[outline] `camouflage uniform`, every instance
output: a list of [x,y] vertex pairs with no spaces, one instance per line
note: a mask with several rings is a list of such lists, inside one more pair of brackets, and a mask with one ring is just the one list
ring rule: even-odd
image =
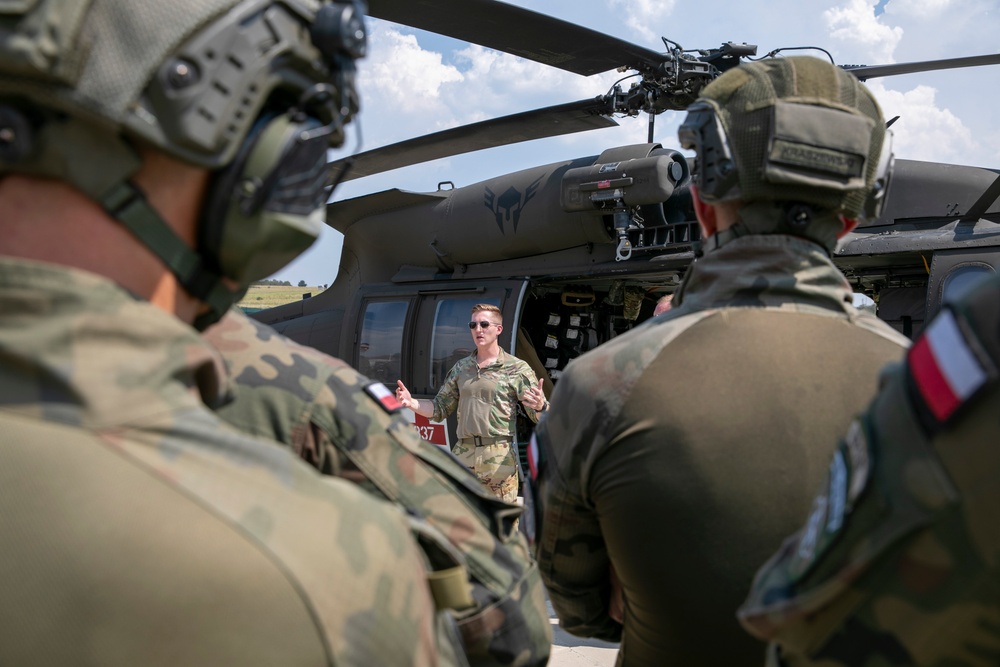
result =
[[426,583],[426,575],[403,513],[341,481],[323,478],[284,449],[232,430],[205,407],[225,387],[219,359],[195,330],[99,276],[48,264],[0,258],[0,519],[0,664],[198,665],[419,665],[456,664],[436,651],[435,608]]
[[[443,585],[433,589],[442,606],[457,608],[455,612],[470,661],[474,665],[545,665],[551,647],[551,631],[541,580],[524,538],[512,525],[520,511],[496,500],[460,463],[440,448],[423,442],[409,423],[397,414],[399,405],[383,385],[371,382],[342,361],[291,341],[235,309],[204,334],[227,361],[233,381],[233,399],[219,408],[217,414],[241,430],[281,441],[325,473],[352,479],[380,498],[392,500],[448,537],[463,556],[473,599],[467,603],[447,598],[448,592]],[[437,564],[440,573],[456,563],[445,559]]]
[[1000,449],[1000,279],[991,278],[939,314],[910,349],[906,364],[889,368],[882,389],[865,414],[853,424],[833,456],[826,484],[801,532],[791,538],[759,573],[740,617],[748,631],[781,644],[768,652],[770,665],[996,665],[1000,660],[1000,572],[997,568],[1000,539],[996,516],[1000,506]]
[[[518,464],[512,444],[516,434],[516,418],[521,395],[538,381],[527,363],[501,350],[497,360],[485,368],[479,368],[476,352],[458,361],[449,372],[433,401],[434,409],[432,421],[442,421],[458,408],[457,442],[451,450],[497,497],[509,502],[515,502],[518,495]],[[538,422],[538,413],[534,410],[522,407],[533,422]]]
[[[835,438],[876,389],[877,369],[902,355],[907,341],[876,318],[853,307],[849,285],[818,244],[786,235],[747,235],[709,253],[691,265],[680,305],[571,362],[554,392],[549,415],[538,424],[530,453],[542,513],[537,544],[539,567],[562,626],[573,634],[621,641],[620,663],[636,665],[761,665],[766,647],[744,634],[734,615],[754,570],[807,511],[816,484],[824,472]],[[613,562],[626,599],[624,628],[609,616],[609,566]]]

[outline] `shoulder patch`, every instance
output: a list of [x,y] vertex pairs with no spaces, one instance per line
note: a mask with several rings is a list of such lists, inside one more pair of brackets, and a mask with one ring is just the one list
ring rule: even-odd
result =
[[973,351],[951,309],[944,309],[931,323],[910,349],[907,356],[910,377],[917,394],[938,425],[944,425],[962,405],[971,398],[986,384],[988,377],[987,370]]
[[396,398],[394,394],[382,382],[372,382],[364,387],[364,391],[378,403],[379,403],[386,412],[391,414],[397,412],[402,409],[402,405]]

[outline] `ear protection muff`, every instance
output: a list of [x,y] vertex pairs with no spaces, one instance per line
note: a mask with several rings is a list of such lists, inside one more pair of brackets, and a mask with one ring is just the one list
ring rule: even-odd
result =
[[678,136],[681,146],[696,153],[696,163],[693,175],[695,184],[701,197],[706,201],[715,201],[727,194],[727,199],[740,198],[739,177],[738,170],[728,136],[712,102],[699,101],[687,108],[688,114],[678,130]]
[[887,128],[885,134],[873,186],[863,205],[862,215],[867,222],[874,222],[881,214],[885,203],[894,165],[894,155],[892,151],[892,131]]
[[328,179],[327,150],[330,145],[331,126],[303,112],[294,110],[284,115],[265,115],[258,119],[232,163],[215,177],[207,201],[200,230],[199,254],[221,275],[234,281],[244,288],[254,281],[265,278],[286,265],[314,242],[322,230],[327,194],[325,186]]

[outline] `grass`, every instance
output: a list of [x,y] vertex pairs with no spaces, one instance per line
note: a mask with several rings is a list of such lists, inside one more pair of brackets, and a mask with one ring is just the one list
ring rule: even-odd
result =
[[305,287],[262,285],[251,286],[244,298],[238,303],[240,307],[251,312],[286,304],[295,301],[301,300],[303,294],[310,293],[315,296],[324,290],[319,286]]

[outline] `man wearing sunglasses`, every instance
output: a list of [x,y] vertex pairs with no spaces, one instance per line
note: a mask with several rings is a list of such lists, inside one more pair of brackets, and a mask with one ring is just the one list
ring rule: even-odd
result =
[[479,304],[473,307],[469,324],[476,351],[456,363],[449,372],[442,386],[433,400],[413,398],[401,380],[397,382],[396,398],[407,408],[434,421],[442,421],[458,408],[457,442],[452,451],[497,497],[508,502],[514,502],[518,494],[517,460],[511,445],[516,433],[517,403],[522,404],[528,417],[535,423],[548,406],[541,384],[527,363],[505,352],[499,345],[498,338],[503,329],[500,309],[490,304]]

